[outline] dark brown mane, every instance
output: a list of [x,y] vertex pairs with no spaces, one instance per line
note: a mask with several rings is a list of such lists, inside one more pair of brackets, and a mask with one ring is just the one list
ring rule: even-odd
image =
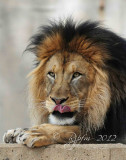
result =
[[[106,114],[106,118],[104,123],[104,127],[94,134],[100,134],[98,133],[105,134],[116,134],[119,139],[126,134],[126,76],[126,41],[122,38],[112,32],[101,27],[99,27],[99,23],[95,22],[90,22],[88,21],[84,23],[78,25],[71,20],[69,18],[66,23],[60,22],[56,23],[52,23],[49,26],[41,27],[39,33],[35,35],[31,38],[31,42],[26,50],[32,51],[36,55],[36,59],[39,65],[38,66],[32,75],[35,80],[37,74],[39,74],[39,70],[37,68],[44,64],[48,59],[56,53],[60,51],[64,52],[65,50],[71,54],[77,53],[81,55],[90,63],[94,64],[102,73],[102,70],[108,73],[108,84],[111,90],[111,101],[110,108]],[[37,83],[39,87],[41,77],[38,81],[37,79],[36,87],[37,89]],[[35,85],[34,88],[35,90]]]

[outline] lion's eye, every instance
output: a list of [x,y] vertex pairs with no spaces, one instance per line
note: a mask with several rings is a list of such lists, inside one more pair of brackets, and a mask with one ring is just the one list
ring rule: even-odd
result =
[[77,72],[75,72],[72,77],[72,79],[74,79],[82,75],[81,73]]
[[55,73],[53,72],[47,72],[49,73],[47,74],[53,78],[55,78]]

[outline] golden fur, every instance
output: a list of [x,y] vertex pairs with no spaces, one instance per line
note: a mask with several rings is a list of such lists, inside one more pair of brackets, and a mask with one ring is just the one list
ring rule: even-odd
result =
[[[53,111],[51,107],[52,103],[50,99],[46,95],[46,79],[47,81],[46,75],[48,70],[58,68],[60,73],[64,69],[65,71],[69,70],[69,67],[73,67],[71,72],[76,72],[72,70],[77,67],[77,62],[79,62],[79,69],[83,68],[86,78],[85,82],[86,86],[81,86],[83,92],[78,92],[79,100],[75,96],[70,98],[66,105],[69,105],[75,101],[75,106],[71,109],[74,111],[79,109],[79,101],[82,101],[80,109],[82,111],[77,114],[77,119],[79,119],[85,115],[84,118],[81,119],[82,123],[83,132],[89,131],[93,129],[96,130],[104,125],[104,121],[108,108],[110,105],[110,96],[111,98],[110,88],[108,82],[108,75],[107,71],[97,66],[104,66],[104,60],[110,58],[103,53],[101,53],[103,46],[96,46],[91,43],[88,39],[88,41],[83,37],[77,37],[73,39],[70,43],[67,51],[63,51],[63,46],[62,39],[59,33],[50,37],[47,37],[42,44],[40,44],[37,48],[38,55],[38,59],[40,63],[30,74],[31,78],[29,87],[30,97],[30,101],[32,101],[32,105],[30,106],[31,110],[31,117],[33,124],[38,125],[44,123],[48,123],[48,118],[49,114]],[[55,86],[51,89],[53,89],[53,95],[57,96],[60,93],[56,94],[56,93],[62,83],[67,83],[63,80],[59,80],[62,76],[61,74],[58,80],[57,79]],[[65,96],[63,92],[70,94],[70,90],[66,91],[64,88],[60,88],[60,91],[63,90],[60,97]],[[65,84],[66,88],[69,88],[67,84]],[[65,65],[63,62],[65,58]],[[70,73],[67,75],[70,76]]]

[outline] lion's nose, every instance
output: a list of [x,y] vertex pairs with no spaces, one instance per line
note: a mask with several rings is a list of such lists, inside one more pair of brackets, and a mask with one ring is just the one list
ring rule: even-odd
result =
[[49,97],[53,100],[51,101],[54,101],[56,105],[64,103],[69,97],[65,98],[59,98]]

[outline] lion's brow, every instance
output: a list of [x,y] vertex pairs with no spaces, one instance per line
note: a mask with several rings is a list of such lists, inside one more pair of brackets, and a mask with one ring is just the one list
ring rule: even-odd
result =
[[74,60],[70,61],[67,61],[66,64],[68,63],[75,62],[83,62],[83,60],[80,61]]

